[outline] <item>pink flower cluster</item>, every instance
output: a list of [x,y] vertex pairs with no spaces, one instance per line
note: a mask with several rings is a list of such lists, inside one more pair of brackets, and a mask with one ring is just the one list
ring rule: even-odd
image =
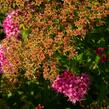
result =
[[96,53],[99,57],[100,55],[100,62],[103,63],[108,61],[108,57],[105,52],[109,49],[106,48],[100,47],[96,49]]
[[75,75],[68,71],[63,71],[65,72],[61,75],[57,76],[56,80],[53,82],[52,87],[54,90],[58,92],[63,94],[68,97],[68,101],[70,101],[74,104],[78,101],[80,101],[84,99],[85,95],[86,95],[89,88],[89,85],[90,81],[89,76],[85,73],[84,73],[79,76]]
[[13,17],[18,15],[18,12],[17,11],[13,11],[11,12],[10,12],[4,20],[3,23],[4,32],[6,33],[6,37],[16,36],[14,37],[18,38],[20,33],[19,26],[16,22],[13,21]]
[[7,72],[6,73],[4,68],[5,66],[5,69],[8,65],[10,68],[9,70],[11,70],[11,73],[15,73],[14,66],[9,60],[6,56],[5,53],[6,52],[8,51],[9,47],[7,49],[4,45],[0,45],[0,74],[3,74],[5,72],[6,74]]
[[8,62],[8,61],[5,56],[4,53],[5,50],[1,44],[0,46],[0,74],[4,72],[3,71],[2,66],[7,64]]

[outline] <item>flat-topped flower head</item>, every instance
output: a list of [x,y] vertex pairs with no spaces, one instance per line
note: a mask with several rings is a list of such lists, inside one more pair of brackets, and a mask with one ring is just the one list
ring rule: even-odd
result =
[[85,73],[84,73],[79,76],[73,74],[70,72],[66,71],[61,75],[57,76],[56,80],[53,82],[52,87],[54,90],[58,92],[63,94],[68,97],[68,100],[75,104],[77,101],[81,101],[83,98],[84,100],[84,98],[87,93],[87,91],[89,87],[90,79],[89,81],[89,76]]
[[20,33],[19,26],[16,22],[15,23],[13,17],[17,17],[18,13],[17,9],[16,11],[14,10],[9,13],[8,14],[6,18],[4,19],[3,24],[4,31],[6,35],[6,37],[10,37],[13,36],[17,38],[18,38]]

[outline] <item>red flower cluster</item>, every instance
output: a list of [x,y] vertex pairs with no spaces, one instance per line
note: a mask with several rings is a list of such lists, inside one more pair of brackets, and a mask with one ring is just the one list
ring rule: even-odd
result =
[[43,109],[45,107],[43,106],[40,104],[39,104],[34,108],[37,109]]
[[106,51],[109,49],[106,48],[100,47],[96,49],[96,53],[99,57],[100,55],[100,63],[103,63],[108,61],[108,56],[106,55]]

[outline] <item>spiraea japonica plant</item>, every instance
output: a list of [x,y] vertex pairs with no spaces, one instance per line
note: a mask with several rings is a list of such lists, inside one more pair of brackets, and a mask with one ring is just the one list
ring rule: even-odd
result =
[[[0,9],[0,13],[4,18],[0,20],[1,24],[1,29],[4,34],[4,38],[1,42],[0,55],[0,64],[1,86],[1,94],[3,98],[8,103],[11,98],[15,99],[15,95],[18,94],[19,102],[17,101],[11,100],[12,102],[8,104],[11,108],[23,108],[27,105],[26,109],[37,106],[42,107],[38,105],[41,103],[43,108],[50,108],[51,105],[58,106],[61,108],[64,103],[63,108],[71,108],[77,106],[76,109],[79,106],[84,107],[84,105],[92,105],[97,103],[101,109],[101,103],[108,104],[108,79],[106,76],[108,73],[108,26],[109,4],[108,0],[69,0],[4,0],[6,1],[0,0],[1,5]],[[99,81],[102,87],[103,86],[104,91],[99,87]],[[25,89],[28,86],[28,94]],[[65,73],[66,69],[69,72]]]

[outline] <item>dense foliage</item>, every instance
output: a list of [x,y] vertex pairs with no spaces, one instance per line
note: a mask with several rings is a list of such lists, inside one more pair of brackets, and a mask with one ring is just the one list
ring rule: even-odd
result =
[[1,38],[0,47],[0,95],[0,109],[4,108],[9,109],[49,109],[74,109],[72,108],[81,109],[96,109],[100,109],[109,105],[109,77],[107,76],[109,73],[109,43],[108,45],[109,37],[108,39],[109,31],[109,0],[45,0],[0,0],[0,34]]

